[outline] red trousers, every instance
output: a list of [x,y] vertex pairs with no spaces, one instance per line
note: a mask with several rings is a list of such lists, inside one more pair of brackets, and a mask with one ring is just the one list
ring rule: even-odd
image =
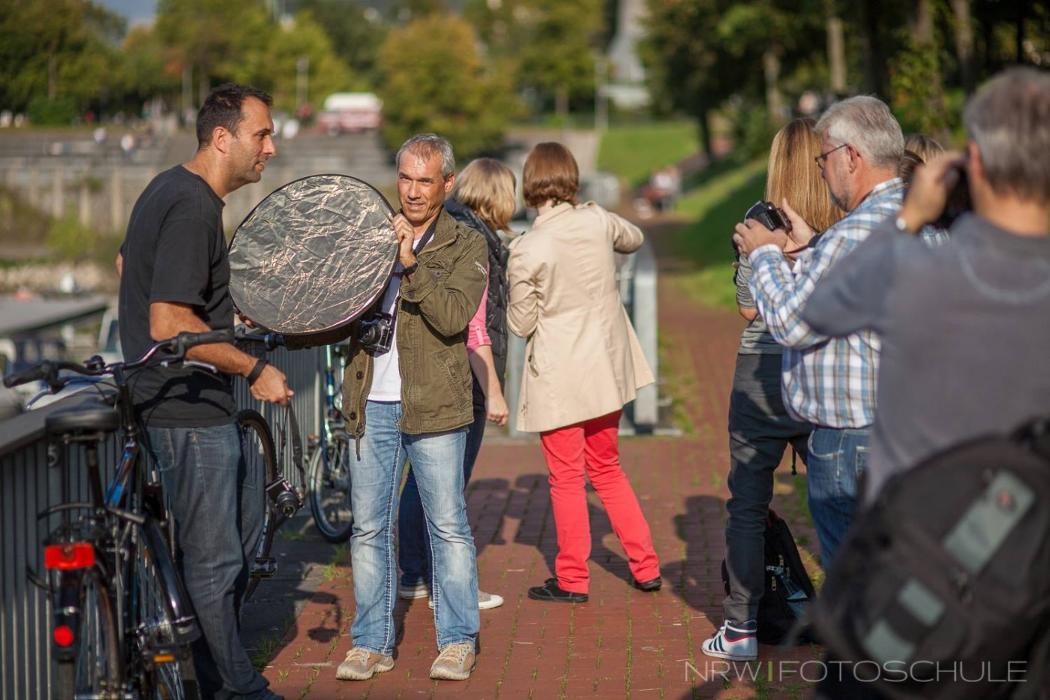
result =
[[588,593],[589,573],[587,563],[591,550],[591,536],[584,478],[586,474],[606,510],[613,529],[627,556],[630,570],[636,580],[644,582],[660,576],[658,559],[653,546],[650,529],[634,492],[620,465],[618,449],[618,427],[621,410],[610,414],[569,426],[541,433],[541,440],[549,471],[550,493],[559,550],[555,563],[555,571],[560,589],[576,593]]

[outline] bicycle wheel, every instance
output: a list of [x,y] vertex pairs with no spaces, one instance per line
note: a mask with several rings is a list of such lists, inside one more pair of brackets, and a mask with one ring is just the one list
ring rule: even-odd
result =
[[352,515],[349,490],[350,486],[350,451],[352,447],[346,433],[335,435],[327,445],[325,450],[317,449],[311,457],[308,472],[308,494],[310,507],[315,525],[322,536],[328,541],[334,543],[343,543],[349,539],[352,527]]
[[199,634],[188,598],[168,553],[166,541],[156,521],[148,521],[144,527],[135,529],[132,541],[131,574],[127,583],[131,629],[135,634],[136,653],[133,660],[136,666],[133,671],[137,677],[143,698],[158,700],[183,700],[186,696],[183,681],[183,672],[190,662],[190,644]]
[[77,600],[79,612],[75,633],[75,650],[73,659],[56,662],[56,677],[57,693],[52,697],[67,698],[91,698],[107,696],[111,693],[119,696],[122,692],[121,653],[115,613],[110,592],[105,582],[107,578],[96,567],[83,571]]
[[[278,470],[275,445],[269,426],[261,414],[253,410],[245,410],[238,413],[237,418],[242,437],[242,452],[248,469],[262,474],[264,484],[272,484],[278,477]],[[270,556],[275,532],[275,514],[264,491],[260,490],[260,497],[263,501],[263,525],[254,560],[249,562],[250,574],[244,598],[250,597],[258,584],[260,578],[272,576],[276,568],[276,561]]]

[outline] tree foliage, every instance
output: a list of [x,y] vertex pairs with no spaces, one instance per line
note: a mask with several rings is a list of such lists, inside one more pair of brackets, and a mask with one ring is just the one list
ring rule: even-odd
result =
[[471,25],[462,19],[442,14],[431,14],[390,32],[380,50],[379,66],[383,79],[379,93],[384,102],[383,136],[390,147],[395,147],[416,132],[435,132],[447,137],[461,156],[471,156],[498,146],[504,129],[517,107],[507,80],[504,76],[487,71],[477,51],[477,40]]
[[86,0],[39,0],[32,2],[17,0],[0,0],[0,106],[23,111],[35,99],[47,101],[58,100],[96,109],[109,95],[108,78],[114,71],[119,60],[113,38],[124,32],[122,19]]
[[357,0],[299,0],[295,5],[298,13],[309,12],[317,23],[326,33],[333,51],[349,68],[353,74],[372,86],[377,83],[376,60],[379,48],[386,34],[387,28],[380,20],[378,13],[366,11]]
[[604,0],[576,0],[570,3],[559,0],[468,0],[463,14],[475,27],[486,47],[487,55],[503,64],[513,74],[515,86],[518,91],[531,96],[534,104],[540,109],[547,108],[559,93],[568,100],[591,102],[595,88],[595,54],[603,47],[605,23]]

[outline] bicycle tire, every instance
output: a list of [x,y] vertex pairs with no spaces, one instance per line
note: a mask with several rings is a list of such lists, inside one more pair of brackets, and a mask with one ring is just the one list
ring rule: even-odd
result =
[[346,542],[350,537],[353,523],[349,489],[350,481],[350,452],[352,448],[348,436],[335,436],[326,446],[328,457],[327,464],[320,446],[311,457],[308,472],[308,493],[310,509],[315,526],[324,539],[332,543],[338,544]]
[[107,579],[96,566],[82,571],[78,596],[80,615],[75,635],[76,645],[73,659],[66,661],[58,661],[55,665],[55,682],[57,693],[52,697],[67,698],[104,696],[108,693],[121,693],[123,682],[121,664],[121,652],[115,611],[110,593],[106,583]]
[[[278,472],[275,443],[269,426],[264,417],[256,411],[249,409],[238,412],[237,421],[241,431],[243,456],[248,470],[257,469],[258,465],[249,464],[248,460],[262,460],[261,471],[264,486],[277,478]],[[259,496],[263,501],[263,520],[260,538],[255,554],[255,561],[269,559],[276,528],[274,526],[275,516],[267,501],[264,488],[260,488]],[[261,577],[253,566],[253,562],[249,562],[251,571],[244,596],[245,600],[254,593]]]
[[[131,575],[128,580],[129,610],[133,616],[130,627],[135,632],[137,673],[143,697],[155,700],[183,700],[187,697],[182,675],[190,660],[190,644],[199,634],[187,595],[168,552],[165,538],[158,524],[151,519],[142,528],[136,529],[131,560]],[[167,662],[156,662],[159,654],[173,655],[174,660]]]

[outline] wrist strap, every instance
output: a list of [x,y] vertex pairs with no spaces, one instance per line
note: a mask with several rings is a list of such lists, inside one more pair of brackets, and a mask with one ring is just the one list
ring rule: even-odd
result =
[[267,365],[269,364],[266,359],[260,358],[246,377],[247,382],[251,385],[258,379]]

